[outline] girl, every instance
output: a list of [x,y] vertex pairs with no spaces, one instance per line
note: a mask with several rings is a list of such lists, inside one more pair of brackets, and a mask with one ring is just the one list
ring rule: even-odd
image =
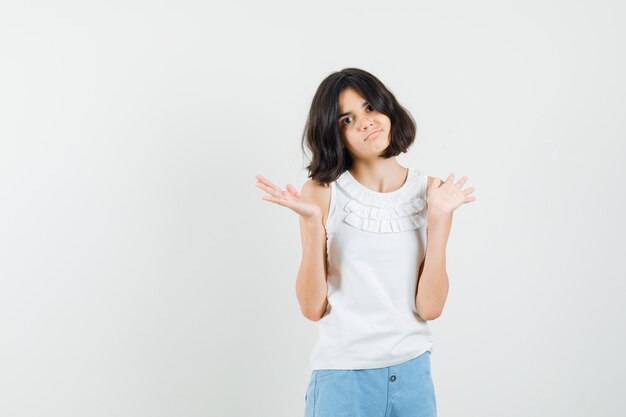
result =
[[372,74],[358,68],[347,68],[330,75],[322,81],[313,99],[302,139],[313,155],[307,168],[310,176],[299,192],[289,183],[284,191],[262,176],[257,174],[256,185],[270,195],[261,198],[291,209],[300,216],[302,259],[296,282],[296,292],[301,312],[306,318],[319,323],[319,337],[310,359],[312,371],[305,396],[305,417],[436,417],[435,393],[430,371],[430,355],[434,343],[426,321],[440,317],[448,292],[445,251],[454,209],[475,200],[473,187],[463,189],[467,176],[455,181],[452,173],[443,181],[415,168],[400,166],[395,157],[408,149],[415,139],[416,123],[390,91]]

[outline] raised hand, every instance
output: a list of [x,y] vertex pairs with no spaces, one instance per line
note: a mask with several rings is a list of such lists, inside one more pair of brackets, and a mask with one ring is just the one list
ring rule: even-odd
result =
[[470,195],[475,189],[471,187],[461,190],[467,180],[467,176],[461,177],[454,185],[454,173],[450,173],[445,182],[442,182],[439,178],[435,178],[427,191],[427,202],[429,209],[440,212],[450,214],[456,209],[463,204],[475,201],[476,197]]
[[267,179],[261,175],[256,175],[256,186],[271,195],[267,196],[262,196],[261,199],[289,208],[304,218],[310,218],[318,216],[321,220],[322,214],[320,206],[304,198],[293,185],[289,184],[286,185],[286,190],[282,190]]

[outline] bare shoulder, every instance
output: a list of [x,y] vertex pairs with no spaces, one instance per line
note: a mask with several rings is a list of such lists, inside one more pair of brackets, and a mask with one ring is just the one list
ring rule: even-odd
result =
[[315,203],[320,207],[323,217],[322,222],[325,227],[326,224],[326,220],[328,216],[329,207],[331,192],[329,184],[321,184],[310,178],[303,184],[300,194],[305,198]]

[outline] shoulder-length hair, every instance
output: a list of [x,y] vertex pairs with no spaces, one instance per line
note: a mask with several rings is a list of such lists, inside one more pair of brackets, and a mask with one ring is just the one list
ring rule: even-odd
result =
[[395,97],[387,87],[375,76],[364,70],[356,68],[346,68],[331,74],[321,82],[314,96],[303,133],[301,146],[304,154],[304,144],[311,150],[311,159],[306,168],[309,172],[309,177],[321,184],[327,184],[337,179],[343,172],[351,167],[353,162],[349,151],[342,143],[338,118],[338,104],[340,93],[348,87],[353,87],[373,108],[389,117],[391,122],[390,143],[380,156],[385,159],[405,153],[414,141],[417,128],[414,120],[408,111],[400,105]]

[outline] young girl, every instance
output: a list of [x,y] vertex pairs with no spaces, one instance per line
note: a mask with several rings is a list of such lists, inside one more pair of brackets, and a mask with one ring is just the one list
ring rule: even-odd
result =
[[390,91],[372,74],[358,68],[347,68],[330,75],[322,81],[313,99],[303,138],[312,153],[308,177],[300,193],[289,183],[284,191],[259,174],[255,185],[268,193],[263,199],[291,209],[300,216],[302,259],[296,282],[296,292],[302,315],[319,323],[319,336],[310,360],[312,371],[305,397],[305,417],[436,417],[436,399],[430,369],[430,354],[433,349],[433,339],[426,322],[440,317],[448,292],[445,252],[454,209],[475,200],[473,187],[463,189],[467,176],[454,183],[454,173],[444,181],[427,175],[420,169],[402,167],[395,158],[415,141],[416,123]]

